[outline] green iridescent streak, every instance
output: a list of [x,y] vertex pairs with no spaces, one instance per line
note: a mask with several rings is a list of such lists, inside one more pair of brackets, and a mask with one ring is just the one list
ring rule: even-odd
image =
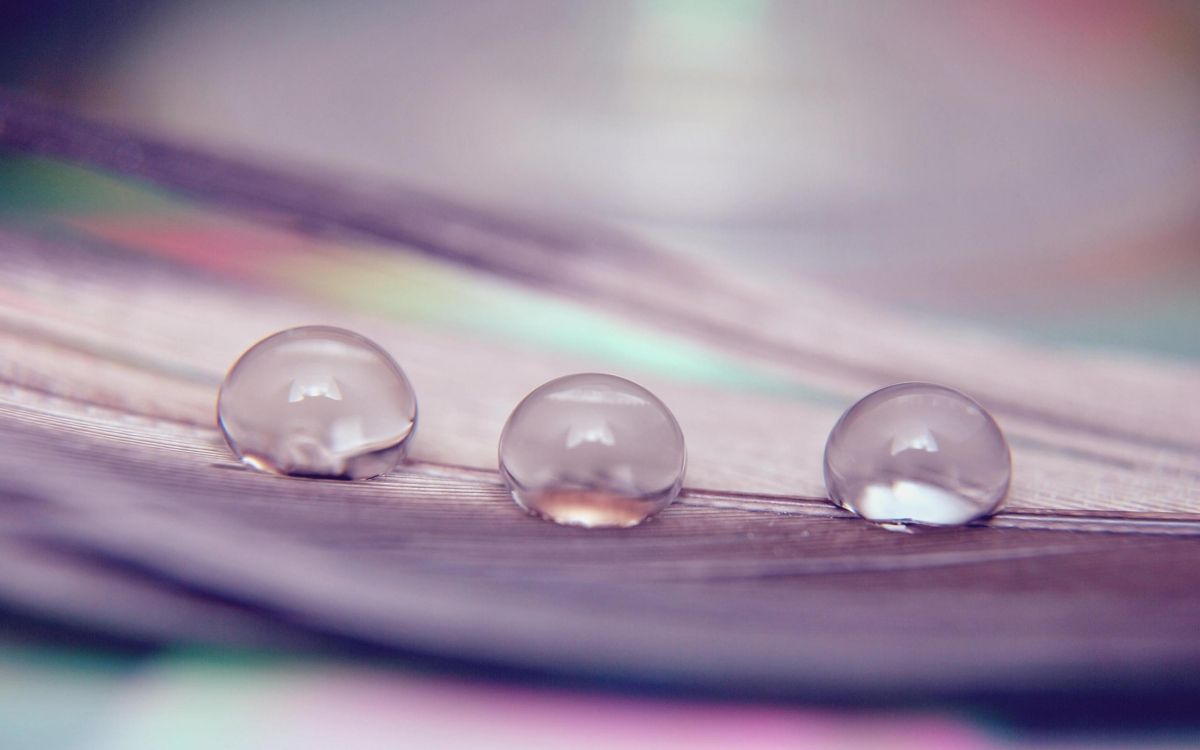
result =
[[[804,400],[840,402],[838,397],[800,385],[665,334],[644,331],[568,302],[468,274],[464,271],[391,250],[339,249],[329,256],[300,257],[283,267],[262,268],[262,274],[289,287],[350,308],[555,350],[609,359],[614,365],[654,371],[682,379],[722,384]],[[45,158],[0,156],[0,216],[6,221],[41,221],[64,215],[109,214],[141,216],[168,214],[202,206],[158,187]]]
[[146,184],[115,177],[64,162],[40,157],[17,156],[0,154],[0,214],[6,221],[34,219],[60,214],[133,213],[144,215],[177,210],[186,204],[165,191]]
[[733,385],[742,389],[791,395],[798,398],[828,398],[795,384],[694,345],[663,335],[639,330],[573,304],[484,279],[466,277],[462,272],[407,256],[378,256],[368,264],[339,264],[327,258],[287,270],[289,285],[305,287],[312,293],[340,304],[377,314],[423,322],[489,337],[496,337],[555,350],[603,358],[618,365],[651,370],[682,379]]
[[248,717],[270,709],[272,698],[285,695],[296,679],[318,679],[331,670],[345,676],[346,666],[325,659],[293,656],[283,652],[199,647],[163,651],[119,650],[92,643],[74,645],[71,649],[0,639],[0,748],[120,747],[125,748],[204,748],[228,746],[229,738],[244,730]]
[[96,650],[75,648],[68,650],[0,638],[0,747],[52,748],[77,746],[112,714],[118,702],[114,689],[144,664],[144,660]]

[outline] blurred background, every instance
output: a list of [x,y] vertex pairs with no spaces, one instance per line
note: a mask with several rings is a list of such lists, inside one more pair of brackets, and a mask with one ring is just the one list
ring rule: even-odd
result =
[[1069,1],[849,3],[728,0],[532,1],[510,3],[356,0],[338,3],[230,2],[18,2],[0,8],[0,82],[64,102],[83,112],[205,145],[376,177],[536,217],[582,217],[620,224],[677,249],[727,256],[749,273],[793,274],[915,312],[964,320],[1054,344],[1134,349],[1175,357],[1200,356],[1200,109],[1200,7],[1191,2]]
[[[1200,358],[1200,5],[1182,0],[1059,2],[775,2],[760,0],[481,1],[199,2],[12,0],[0,4],[0,84],[96,117],[256,160],[288,162],[415,187],[516,215],[620,226],[676,252],[717,256],[751,275],[793,276],[920,316],[956,321],[1056,345],[1175,359]],[[637,747],[762,745],[996,747],[1032,735],[1043,746],[1081,746],[1095,739],[1079,711],[1070,720],[1024,711],[1020,725],[928,707],[860,712],[579,692],[552,685],[514,686],[500,679],[258,655],[142,652],[23,628],[0,646],[0,731],[27,747],[365,747],[408,746]],[[10,176],[0,202],[20,203]]]

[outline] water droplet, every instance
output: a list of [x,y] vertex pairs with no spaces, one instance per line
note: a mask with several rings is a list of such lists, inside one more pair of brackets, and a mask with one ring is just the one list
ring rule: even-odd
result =
[[927,383],[904,383],[884,388],[862,398],[844,413],[829,435],[824,458],[825,483],[832,501],[869,520],[881,522],[909,522],[934,525],[962,525],[993,513],[1005,499],[1012,473],[1009,446],[993,418],[978,403],[954,389]]
[[560,524],[594,527],[627,527],[636,525],[666,507],[676,497],[682,483],[686,460],[683,434],[673,415],[659,399],[636,383],[606,374],[578,374],[555,379],[534,390],[516,406],[501,434],[499,453],[500,468],[517,504],[529,512]]
[[258,342],[241,356],[226,375],[218,400],[218,421],[228,443],[243,462],[262,471],[299,476],[351,479],[369,478],[390,471],[403,456],[416,424],[416,399],[408,379],[392,358],[375,343],[348,330],[322,326],[306,326],[283,331]]

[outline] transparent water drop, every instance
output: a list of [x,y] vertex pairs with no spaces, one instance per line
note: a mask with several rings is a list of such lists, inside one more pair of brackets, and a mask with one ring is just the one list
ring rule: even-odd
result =
[[935,525],[963,525],[995,512],[1008,492],[1011,475],[1011,459],[1008,444],[994,419],[978,403],[954,389],[927,383],[904,383],[880,389],[862,398],[843,414],[828,437],[824,460],[825,483],[832,501],[865,518],[876,522],[907,522]]
[[230,447],[244,463],[262,471],[298,476],[350,479],[370,478],[391,470],[403,456],[416,424],[416,397],[404,372],[382,348],[364,337],[347,330],[323,326],[307,326],[281,331],[255,344],[236,361],[223,382],[218,400],[218,422]]
[[686,462],[683,434],[676,420],[664,404],[650,392],[629,380],[606,374],[578,374],[555,379],[536,389],[518,404],[505,425],[500,439],[499,458],[500,470],[517,504],[531,513],[561,524],[594,527],[627,527],[637,525],[672,502],[681,488]]

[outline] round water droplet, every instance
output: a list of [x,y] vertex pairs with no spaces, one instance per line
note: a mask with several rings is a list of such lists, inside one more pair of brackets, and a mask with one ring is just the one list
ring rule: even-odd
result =
[[348,330],[322,326],[307,326],[282,331],[255,344],[238,359],[224,379],[218,401],[218,422],[230,447],[248,465],[267,472],[300,476],[351,479],[369,478],[390,471],[403,456],[416,422],[416,398],[407,377],[393,359],[375,343]]
[[1011,475],[1011,459],[1008,444],[994,419],[976,402],[954,389],[927,383],[904,383],[883,388],[862,398],[843,414],[828,437],[824,460],[825,483],[832,501],[869,520],[881,522],[897,521],[937,525],[961,525],[993,513],[1006,497]]
[[664,404],[649,391],[628,380],[607,374],[578,374],[555,379],[532,391],[514,410],[502,432],[499,450],[499,466],[517,504],[527,511],[557,523],[593,527],[632,527],[669,505],[681,487],[686,461],[683,434],[676,420]]

